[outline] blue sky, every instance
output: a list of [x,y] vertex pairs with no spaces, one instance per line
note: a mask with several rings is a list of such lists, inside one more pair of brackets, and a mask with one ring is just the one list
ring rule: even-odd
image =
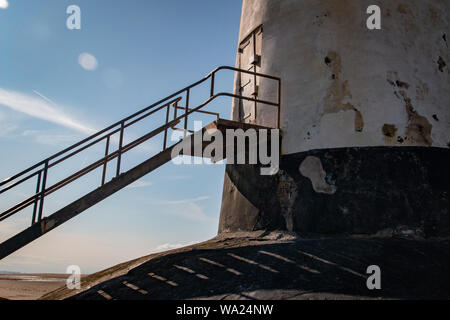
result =
[[[219,65],[234,65],[237,46],[241,0],[179,0],[153,1],[141,0],[118,1],[108,0],[45,0],[40,1],[18,0],[0,0],[0,181],[95,132],[201,78]],[[119,192],[33,243],[0,262],[0,270],[27,272],[65,272],[67,265],[79,265],[84,273],[94,272],[109,266],[153,252],[208,239],[216,235],[217,231],[224,174],[224,165],[177,166],[166,164],[131,186]],[[87,185],[95,185],[97,176],[89,176],[78,184],[60,191],[46,203],[46,215],[86,192]],[[27,227],[31,219],[28,211],[0,223],[0,241]],[[149,156],[158,147],[149,144],[127,155],[124,167],[130,168]],[[66,8],[73,3],[81,8],[81,30],[69,30],[66,26]],[[21,198],[21,191],[0,195],[0,211]],[[224,99],[213,106],[226,118],[229,114],[231,101]],[[226,74],[218,80],[223,89],[231,90],[233,74]],[[90,154],[75,160],[74,165],[88,164]],[[91,69],[81,57],[96,57]],[[200,92],[193,95],[194,102],[204,100]],[[141,128],[131,136],[146,132]]]

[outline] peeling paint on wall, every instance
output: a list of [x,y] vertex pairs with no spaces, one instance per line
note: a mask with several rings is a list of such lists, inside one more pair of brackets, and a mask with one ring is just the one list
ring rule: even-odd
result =
[[344,81],[340,79],[342,66],[340,57],[335,51],[330,51],[324,59],[325,64],[330,68],[332,73],[331,78],[333,80],[330,87],[328,88],[324,103],[324,113],[337,113],[341,111],[353,110],[355,113],[354,130],[357,132],[362,132],[364,127],[364,120],[361,113],[354,105],[349,102],[343,102],[347,99],[351,99],[352,96],[348,86],[348,80]]
[[406,129],[406,133],[409,138],[410,142],[415,143],[431,146],[433,142],[431,136],[432,126],[425,117],[421,116],[417,112],[413,107],[411,100],[406,94],[403,90],[399,92],[403,99],[405,104],[406,110],[408,117],[408,124]]
[[[449,122],[448,110],[450,71],[448,53],[450,0],[384,0],[379,3],[382,10],[382,32],[370,32],[365,27],[367,18],[366,5],[354,0],[312,0],[308,1],[288,0],[244,0],[242,18],[241,39],[260,24],[264,25],[262,73],[280,76],[282,80],[282,101],[281,124],[283,132],[282,150],[284,154],[327,148],[379,146],[427,146],[430,139],[422,138],[416,143],[415,133],[410,140],[406,129],[416,127],[408,119],[404,98],[399,91],[404,90],[418,114],[425,117],[432,126],[432,147],[447,147]],[[398,134],[387,144],[381,131],[384,124],[395,124]],[[261,82],[260,95],[275,100],[278,94],[270,84]],[[258,115],[259,124],[270,123],[273,114],[264,105]],[[398,77],[392,76],[393,81],[389,86],[385,79],[388,69],[398,73]],[[434,113],[439,117],[439,123],[431,117]],[[442,57],[440,73],[438,58]],[[427,136],[426,123],[422,131]]]
[[[432,126],[427,119],[419,114],[413,107],[411,98],[409,98],[406,92],[409,88],[409,84],[400,80],[399,81],[398,73],[394,71],[388,71],[387,76],[387,81],[396,89],[394,93],[397,98],[403,101],[406,110],[407,118],[407,125],[405,129],[406,134],[406,138],[399,137],[397,141],[401,143],[406,139],[411,144],[415,144],[431,146],[433,142],[431,135],[432,130]],[[422,82],[419,92],[416,88],[416,94],[420,94],[421,97],[428,92],[428,86]],[[383,132],[386,137],[392,138],[391,132],[389,127],[383,127]],[[385,139],[386,142],[391,142],[391,139]],[[385,129],[387,130],[385,134]]]
[[336,186],[328,184],[325,179],[326,177],[326,173],[324,170],[320,159],[313,156],[309,156],[304,159],[299,168],[300,173],[311,180],[312,186],[315,192],[319,193],[330,194],[334,194],[337,190]]
[[387,144],[392,144],[394,141],[395,136],[396,138],[397,132],[397,128],[395,125],[391,124],[384,124],[382,128],[382,132],[384,137],[384,139]]

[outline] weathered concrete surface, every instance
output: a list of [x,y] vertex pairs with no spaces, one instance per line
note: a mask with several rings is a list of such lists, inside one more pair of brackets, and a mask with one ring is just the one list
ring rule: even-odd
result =
[[[240,31],[240,41],[257,26],[263,25],[260,72],[282,77],[282,105],[283,155],[313,149],[364,146],[402,146],[406,145],[448,147],[450,124],[450,75],[449,60],[450,2],[445,0],[383,0],[374,2],[370,0],[312,0],[308,1],[286,0],[244,0]],[[366,26],[367,8],[376,3],[381,9],[381,30],[368,30]],[[261,80],[259,98],[270,100],[277,97],[272,84]],[[273,124],[273,110],[263,107],[258,113],[257,124]],[[387,124],[397,127],[395,135],[386,135],[381,128]]]
[[[450,242],[446,240],[423,241],[399,239],[364,238],[342,239],[296,239],[293,235],[276,233],[268,234],[254,233],[230,237],[220,237],[204,243],[141,258],[92,275],[82,281],[82,289],[78,291],[68,290],[64,287],[46,295],[42,299],[64,299],[68,298],[87,300],[123,299],[325,299],[450,299]],[[381,269],[381,290],[368,290],[366,269],[370,265],[378,265]]]
[[219,228],[219,233],[226,232],[263,230],[285,230],[308,234],[348,235],[353,234],[374,234],[388,230],[407,229],[423,237],[450,236],[450,149],[422,147],[369,147],[365,148],[344,148],[315,150],[282,156],[279,174],[274,176],[261,176],[257,166],[227,165]]

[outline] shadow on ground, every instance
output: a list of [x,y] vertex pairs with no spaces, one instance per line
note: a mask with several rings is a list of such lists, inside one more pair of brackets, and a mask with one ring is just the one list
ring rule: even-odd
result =
[[[120,265],[123,274],[117,275],[117,268],[106,281],[108,270],[103,271],[101,280],[94,275],[83,283],[84,291],[72,296],[66,289],[62,288],[44,297],[44,299],[59,299],[63,298],[92,300],[127,299],[137,300],[146,299],[351,299],[381,298],[390,299],[450,299],[450,240],[418,241],[412,240],[367,238],[363,239],[306,239],[291,241],[270,241],[262,239],[231,239],[212,241],[159,255],[154,255]],[[366,283],[368,275],[365,271],[369,265],[378,265],[381,269],[381,290],[368,290]]]

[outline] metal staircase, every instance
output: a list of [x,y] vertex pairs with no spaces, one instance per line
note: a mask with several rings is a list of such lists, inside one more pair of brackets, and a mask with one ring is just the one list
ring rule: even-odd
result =
[[[278,112],[277,129],[280,122],[280,103],[281,81],[278,77],[248,71],[226,66],[222,66],[214,70],[204,78],[181,90],[133,114],[56,154],[5,180],[0,183],[0,200],[13,192],[24,183],[35,180],[36,184],[35,192],[24,200],[17,203],[8,209],[0,213],[0,222],[30,207],[32,208],[31,226],[0,244],[0,259],[4,258],[96,204],[171,160],[173,148],[178,144],[185,143],[189,138],[193,144],[192,135],[196,133],[188,128],[188,119],[200,114],[205,114],[215,116],[216,120],[201,130],[210,129],[223,131],[229,128],[254,129],[258,130],[265,127],[239,121],[222,120],[219,113],[206,110],[211,101],[221,96],[226,96],[243,101],[250,101],[259,104],[276,107]],[[224,92],[215,93],[215,80],[216,74],[223,70],[233,71],[239,75],[242,73],[276,82],[278,93],[277,101],[265,101],[253,96]],[[46,197],[63,188],[68,188],[70,184],[98,168],[102,168],[98,187],[88,191],[85,195],[53,213],[46,215],[45,204]],[[91,149],[102,144],[106,147],[104,152],[99,159],[53,184],[48,186],[48,181],[53,169],[83,151]],[[127,171],[121,172],[122,155],[151,139],[163,135],[163,141],[160,152]],[[124,132],[130,127],[165,109],[165,120],[159,127],[128,143],[124,144]],[[191,90],[209,80],[209,96],[204,102],[197,106],[191,108],[190,99]],[[170,130],[179,130],[184,132],[184,139],[170,146],[168,140],[168,134]],[[115,177],[107,183],[106,178],[107,166],[115,160]],[[118,134],[117,149],[111,150],[113,136]],[[200,150],[204,149],[208,143],[202,143]],[[191,152],[190,156],[202,156]],[[182,124],[182,129],[176,126]]]

